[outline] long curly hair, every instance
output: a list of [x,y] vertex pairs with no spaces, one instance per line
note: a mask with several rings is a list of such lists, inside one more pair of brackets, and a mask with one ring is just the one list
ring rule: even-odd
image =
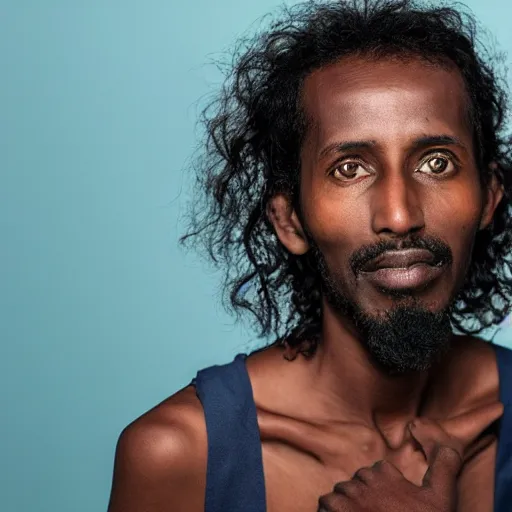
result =
[[273,335],[277,341],[311,356],[318,345],[322,310],[320,279],[311,256],[293,256],[279,242],[266,215],[267,202],[275,193],[284,192],[297,204],[300,174],[300,150],[306,125],[299,98],[304,78],[314,70],[348,55],[379,57],[419,57],[439,64],[450,62],[458,68],[465,81],[470,99],[470,116],[474,133],[474,149],[483,187],[494,172],[505,190],[490,227],[477,233],[471,262],[465,282],[451,309],[452,328],[467,334],[475,334],[502,321],[509,312],[511,292],[511,208],[512,176],[511,146],[505,123],[507,100],[504,79],[500,76],[502,57],[490,53],[480,42],[475,19],[461,6],[421,6],[410,0],[341,0],[320,2],[313,1],[282,9],[274,22],[261,33],[239,44],[221,91],[202,113],[201,120],[206,131],[206,143],[196,162],[196,190],[188,230],[181,241],[205,248],[211,260],[225,271],[225,304],[236,313],[250,312],[261,337]]

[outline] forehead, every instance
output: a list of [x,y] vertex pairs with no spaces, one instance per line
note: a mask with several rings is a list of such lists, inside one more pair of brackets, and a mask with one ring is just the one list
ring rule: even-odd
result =
[[359,57],[349,57],[315,71],[305,79],[302,94],[302,101],[309,125],[308,138],[317,143],[327,142],[332,138],[371,139],[383,144],[394,144],[423,135],[432,135],[440,133],[470,139],[471,131],[468,121],[468,97],[462,76],[455,66],[437,65],[418,59],[399,60],[389,59],[370,60]]

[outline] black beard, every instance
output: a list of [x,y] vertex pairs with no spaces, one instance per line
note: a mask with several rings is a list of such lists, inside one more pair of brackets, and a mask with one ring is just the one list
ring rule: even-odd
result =
[[322,284],[322,289],[330,305],[336,310],[352,320],[361,336],[361,340],[374,364],[388,375],[398,375],[427,370],[433,366],[449,348],[452,334],[449,311],[449,307],[437,312],[432,312],[413,298],[402,292],[395,297],[401,300],[393,307],[380,315],[373,315],[364,312],[343,293],[343,288],[332,275],[327,266],[324,257],[314,242],[312,248],[312,256]]
[[432,312],[418,305],[399,304],[387,312],[382,319],[356,310],[353,321],[362,335],[362,340],[374,362],[389,375],[395,375],[428,370],[449,350],[452,332],[448,311]]

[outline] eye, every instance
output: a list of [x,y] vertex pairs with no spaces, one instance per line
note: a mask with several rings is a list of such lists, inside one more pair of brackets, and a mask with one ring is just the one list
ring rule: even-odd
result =
[[330,172],[329,174],[335,178],[341,181],[350,181],[372,174],[362,164],[356,161],[352,160],[348,160],[337,164]]
[[452,172],[456,169],[455,165],[450,157],[442,153],[436,153],[429,156],[422,161],[416,170],[416,172],[420,172],[435,175],[448,174]]

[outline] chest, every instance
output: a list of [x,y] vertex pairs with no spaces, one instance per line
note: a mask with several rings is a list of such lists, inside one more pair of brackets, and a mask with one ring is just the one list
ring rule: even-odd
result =
[[[267,505],[267,512],[317,512],[319,496],[330,493],[336,483],[349,480],[358,469],[371,466],[379,460],[385,459],[393,463],[407,479],[419,486],[428,467],[423,455],[412,447],[403,447],[399,450],[376,450],[366,451],[358,448],[323,458],[297,450],[280,442],[262,442],[262,449]],[[493,508],[494,475],[496,455],[495,443],[465,465],[459,476],[457,491],[459,496],[460,511],[468,512],[492,512]]]

